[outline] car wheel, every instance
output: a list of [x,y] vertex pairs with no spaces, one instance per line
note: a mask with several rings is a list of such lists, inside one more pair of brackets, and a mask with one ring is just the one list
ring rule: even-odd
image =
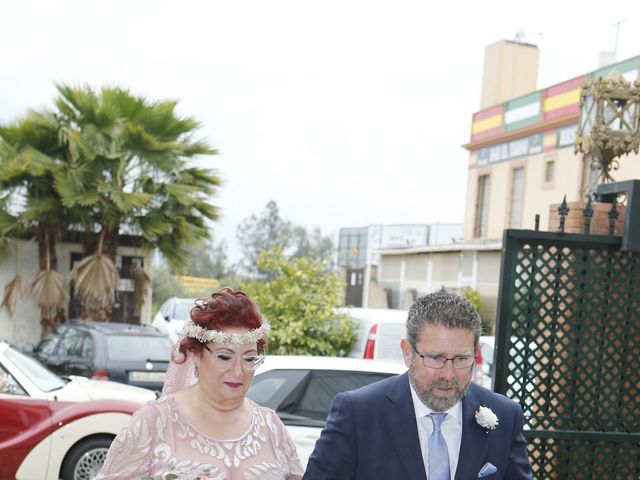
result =
[[102,437],[96,437],[80,442],[69,451],[64,461],[62,468],[62,480],[89,480],[95,478],[102,468],[109,448],[112,442],[112,438]]

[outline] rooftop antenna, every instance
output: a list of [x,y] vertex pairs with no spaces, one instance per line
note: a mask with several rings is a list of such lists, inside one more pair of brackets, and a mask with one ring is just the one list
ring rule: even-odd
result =
[[614,24],[611,25],[616,27],[616,31],[614,48],[613,55],[614,62],[615,62],[617,53],[618,44],[619,36],[620,24],[626,21],[628,19],[623,19],[613,23]]

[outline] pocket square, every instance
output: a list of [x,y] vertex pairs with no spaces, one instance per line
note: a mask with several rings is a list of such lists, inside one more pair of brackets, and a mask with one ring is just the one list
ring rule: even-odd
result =
[[481,469],[478,474],[477,478],[483,478],[493,474],[497,472],[497,468],[492,464],[488,461]]

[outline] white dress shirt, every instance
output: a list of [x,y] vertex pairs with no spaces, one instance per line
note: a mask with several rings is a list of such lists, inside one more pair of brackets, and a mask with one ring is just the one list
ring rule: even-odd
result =
[[[451,479],[455,478],[460,449],[462,433],[462,405],[459,400],[453,407],[446,411],[447,415],[441,426],[441,431],[446,443],[448,452],[450,465]],[[431,420],[427,415],[434,412],[421,401],[410,382],[410,386],[416,419],[421,451],[423,456],[425,471],[428,472],[428,440],[433,430],[433,424]]]

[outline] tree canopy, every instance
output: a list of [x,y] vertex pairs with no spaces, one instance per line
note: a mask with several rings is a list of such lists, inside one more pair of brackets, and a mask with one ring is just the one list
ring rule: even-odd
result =
[[267,279],[271,278],[272,272],[260,269],[258,259],[261,252],[279,249],[286,258],[313,258],[325,261],[326,269],[330,271],[333,265],[334,244],[330,237],[322,235],[320,229],[316,228],[310,234],[304,226],[297,225],[283,218],[275,201],[269,201],[260,216],[254,214],[242,221],[237,230],[236,236],[244,255],[239,265],[251,275]]
[[272,327],[269,337],[269,352],[276,354],[287,354],[343,356],[347,354],[356,336],[354,324],[344,315],[336,313],[335,308],[342,303],[343,286],[337,274],[327,272],[326,260],[303,257],[287,259],[280,248],[262,251],[258,256],[257,267],[270,275],[270,281],[245,283],[241,286],[259,305],[263,314]]
[[60,83],[53,109],[33,110],[14,123],[0,126],[0,186],[5,194],[0,197],[0,241],[16,236],[37,236],[41,270],[56,271],[55,242],[70,231],[80,235],[87,254],[92,257],[73,273],[77,293],[98,307],[105,306],[111,301],[115,284],[113,261],[122,235],[136,235],[143,250],[157,248],[172,265],[179,265],[188,260],[188,246],[210,237],[209,222],[217,219],[217,209],[210,201],[221,183],[213,170],[196,167],[189,162],[200,156],[218,153],[204,141],[194,138],[199,124],[194,118],[178,116],[175,101],[151,101],[119,87],[106,87],[96,91],[88,86],[74,87]]

